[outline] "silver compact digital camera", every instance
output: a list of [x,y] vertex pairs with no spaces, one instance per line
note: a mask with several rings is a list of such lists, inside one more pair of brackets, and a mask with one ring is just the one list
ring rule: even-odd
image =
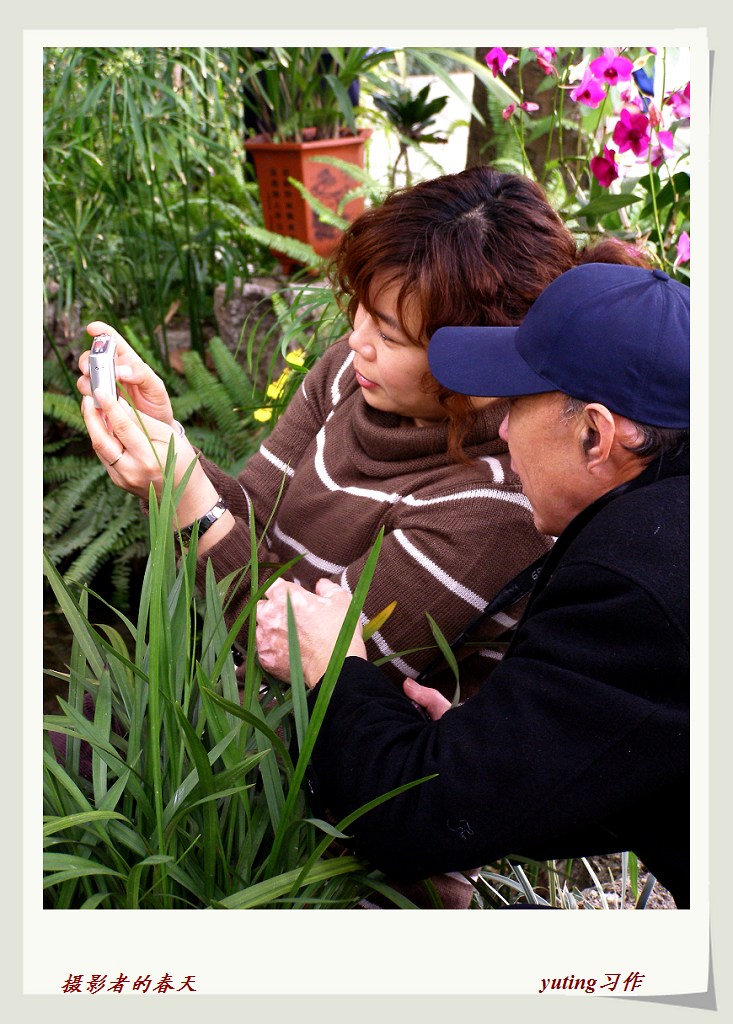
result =
[[91,346],[89,364],[89,372],[92,391],[96,408],[100,407],[97,397],[99,393],[107,394],[115,398],[118,394],[117,389],[114,358],[116,347],[115,339],[110,334],[100,334],[94,338]]

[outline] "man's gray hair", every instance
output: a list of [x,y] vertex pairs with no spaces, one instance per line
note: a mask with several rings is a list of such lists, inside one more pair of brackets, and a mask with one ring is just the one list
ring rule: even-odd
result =
[[[633,420],[629,420],[635,427],[637,435],[633,444],[623,446],[643,461],[652,461],[662,455],[673,455],[689,444],[689,430],[664,428],[639,423]],[[565,395],[565,402],[562,413],[565,418],[569,420],[581,415],[588,402]]]

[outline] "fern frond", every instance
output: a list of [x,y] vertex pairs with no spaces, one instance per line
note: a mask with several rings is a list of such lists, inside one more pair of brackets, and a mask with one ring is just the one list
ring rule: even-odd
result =
[[205,406],[213,416],[218,429],[230,450],[230,459],[240,457],[249,447],[247,435],[249,426],[243,419],[241,413],[232,408],[232,403],[223,384],[214,377],[206,367],[197,353],[191,351],[184,354],[183,361],[187,381],[200,395]]
[[259,440],[262,436],[262,431],[249,431],[247,437],[248,448],[237,455],[233,452],[228,439],[215,427],[198,426],[195,431],[191,429],[189,436],[192,442],[213,462],[230,475],[236,475],[243,467],[259,446]]
[[130,535],[139,533],[144,526],[138,507],[131,507],[130,503],[124,503],[119,509],[116,517],[108,518],[102,531],[92,540],[84,545],[80,555],[69,565],[64,574],[65,578],[82,583],[91,579],[103,563],[109,561],[111,556],[127,547]]
[[244,225],[243,230],[245,234],[261,244],[273,249],[283,254],[293,260],[315,270],[321,269],[323,262],[322,258],[316,254],[312,247],[295,239],[272,232],[254,225]]
[[58,359],[43,359],[43,382],[44,390],[62,392],[66,390],[68,381],[67,375],[63,366],[60,365]]
[[[54,451],[58,449],[58,445],[44,447],[44,484],[48,486],[61,484],[83,475],[90,467],[90,459],[88,454],[54,456]],[[104,466],[98,464],[101,470],[100,479],[105,473]],[[63,441],[63,448],[67,447],[68,442]]]
[[89,503],[93,509],[99,510],[102,495],[106,489],[103,485],[108,479],[104,467],[96,460],[87,460],[85,465],[75,474],[67,478],[66,482],[46,494],[43,499],[44,521],[44,533],[48,535],[63,531],[74,519],[78,519],[77,510]]
[[55,392],[45,391],[43,395],[43,415],[52,420],[63,424],[80,433],[87,433],[80,409],[80,399],[66,394],[60,394]]
[[371,193],[384,197],[386,191],[383,184],[372,176],[369,171],[354,164],[336,157],[323,155],[310,157],[312,162],[326,164],[337,168],[347,174],[364,187]]
[[291,178],[289,180],[291,184],[299,193],[319,219],[323,223],[334,227],[340,231],[344,231],[348,228],[349,221],[339,215],[315,196],[300,182],[295,179]]
[[234,406],[240,406],[244,396],[250,396],[253,392],[253,385],[251,380],[225,343],[218,336],[211,339],[208,346],[208,350],[218,376],[228,395],[230,400]]
[[171,398],[174,417],[184,424],[188,432],[188,422],[193,418],[195,414],[202,412],[206,407],[204,402],[202,396],[192,389],[188,387],[180,396]]

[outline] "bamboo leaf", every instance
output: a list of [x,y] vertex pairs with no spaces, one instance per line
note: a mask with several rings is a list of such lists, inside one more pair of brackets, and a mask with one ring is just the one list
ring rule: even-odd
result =
[[605,193],[575,211],[575,215],[586,219],[591,218],[597,219],[609,213],[637,203],[641,201],[641,197],[631,194],[619,194]]

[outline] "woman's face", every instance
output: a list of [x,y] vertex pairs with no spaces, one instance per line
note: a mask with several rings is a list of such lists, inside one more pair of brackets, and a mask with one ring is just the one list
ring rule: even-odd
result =
[[[376,409],[397,414],[413,425],[422,426],[432,425],[445,419],[446,414],[434,395],[424,393],[422,382],[429,368],[426,348],[416,345],[405,332],[397,318],[396,305],[400,282],[380,287],[377,280],[373,299],[374,315],[369,314],[361,304],[357,310],[349,343],[355,354],[353,365],[357,380],[367,403]],[[404,326],[416,336],[416,318],[411,313],[408,302],[404,312]]]

